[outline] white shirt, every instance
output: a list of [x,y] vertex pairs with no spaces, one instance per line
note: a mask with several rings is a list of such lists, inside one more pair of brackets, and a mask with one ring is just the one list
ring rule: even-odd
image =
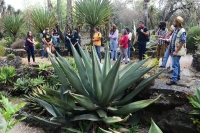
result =
[[133,39],[132,38],[132,34],[133,33],[129,32],[128,37],[129,40]]

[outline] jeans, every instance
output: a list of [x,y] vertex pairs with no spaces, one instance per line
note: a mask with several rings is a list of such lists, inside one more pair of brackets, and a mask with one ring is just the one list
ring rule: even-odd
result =
[[31,55],[34,63],[35,61],[34,50],[34,46],[29,46],[27,51],[28,55],[28,62],[30,62],[30,57]]
[[100,50],[100,47],[102,46],[95,46],[96,51],[99,58],[100,60],[102,57]]
[[162,63],[162,66],[165,67],[167,63],[169,56],[169,51],[167,47],[166,49]]
[[173,62],[172,63],[173,72],[172,73],[172,81],[175,82],[179,79],[177,78],[180,78],[180,60],[181,56],[173,56],[172,59]]
[[128,50],[127,55],[128,53],[128,57],[130,60],[130,53],[131,41],[129,39],[128,44]]
[[144,41],[139,41],[138,44],[139,55],[139,59],[142,60],[146,51],[146,42]]
[[170,54],[169,53],[169,49],[167,47],[165,53],[162,63],[162,65],[160,66],[166,67],[167,62],[169,59],[170,63],[170,70],[172,70],[172,58]]
[[115,60],[113,59],[117,60],[117,56],[118,52],[117,54],[118,41],[114,39],[110,39],[110,43],[111,55],[111,59],[112,59]]
[[122,48],[121,46],[120,51],[122,57],[121,59],[121,63],[124,57],[125,59],[126,64],[128,61],[128,55],[127,54],[128,48]]

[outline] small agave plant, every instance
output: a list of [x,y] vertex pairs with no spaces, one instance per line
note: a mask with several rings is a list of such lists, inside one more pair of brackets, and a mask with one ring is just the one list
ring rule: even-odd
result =
[[[134,116],[134,113],[148,106],[158,100],[159,96],[155,99],[144,100],[133,102],[132,103],[132,99],[143,89],[156,78],[161,72],[158,73],[146,79],[139,83],[133,91],[127,95],[124,95],[125,90],[137,81],[145,74],[154,67],[144,67],[143,64],[149,59],[146,59],[138,63],[128,63],[125,67],[120,69],[120,57],[113,66],[111,66],[110,57],[109,51],[107,50],[105,54],[105,58],[102,68],[101,66],[95,49],[93,48],[90,56],[87,50],[84,51],[79,45],[79,47],[82,57],[82,59],[75,49],[73,45],[71,45],[76,65],[78,71],[74,70],[67,60],[59,55],[54,59],[56,60],[51,59],[52,65],[60,80],[62,85],[60,91],[52,91],[52,95],[40,95],[40,98],[35,98],[35,100],[43,106],[53,117],[49,120],[45,120],[40,118],[36,116],[28,116],[34,119],[51,124],[66,127],[70,127],[74,121],[82,121],[84,120],[94,122],[102,122],[106,124],[111,124],[121,122],[126,122],[129,118]],[[106,49],[109,49],[108,44]]]

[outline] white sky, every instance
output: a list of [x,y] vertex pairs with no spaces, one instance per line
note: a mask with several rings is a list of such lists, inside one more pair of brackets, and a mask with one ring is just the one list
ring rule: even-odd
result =
[[18,9],[22,10],[26,7],[33,5],[39,5],[37,4],[41,5],[45,5],[46,0],[5,0],[5,2],[8,6],[9,3],[13,8],[14,6],[15,10],[19,10]]

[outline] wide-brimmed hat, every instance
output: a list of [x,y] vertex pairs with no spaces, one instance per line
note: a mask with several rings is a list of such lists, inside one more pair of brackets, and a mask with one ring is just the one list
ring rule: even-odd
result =
[[183,25],[184,19],[180,16],[179,16],[175,19],[178,23],[180,23],[182,27]]

